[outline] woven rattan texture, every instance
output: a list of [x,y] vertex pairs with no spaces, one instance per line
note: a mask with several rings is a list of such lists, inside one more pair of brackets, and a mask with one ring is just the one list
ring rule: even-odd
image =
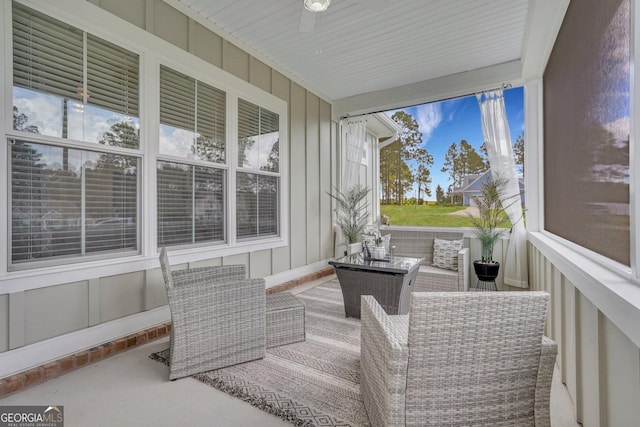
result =
[[266,347],[270,348],[302,341],[305,341],[305,306],[298,299],[288,292],[267,295],[266,300]]
[[202,267],[171,272],[166,251],[163,247],[160,258],[166,287],[172,323],[170,345],[170,379],[175,379],[265,357],[266,352],[266,320],[265,283],[263,279],[245,279],[244,266]]
[[361,388],[366,409],[373,426],[419,425],[424,426],[550,426],[549,399],[557,345],[543,336],[549,295],[542,292],[500,292],[494,293],[412,293],[407,337],[399,336],[403,329],[393,325],[393,321],[371,297],[363,297],[362,309]]

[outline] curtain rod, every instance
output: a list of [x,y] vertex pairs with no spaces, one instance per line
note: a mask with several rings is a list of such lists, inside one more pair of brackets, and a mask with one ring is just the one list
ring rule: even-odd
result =
[[[442,99],[437,101],[426,102],[422,104],[444,101],[468,96],[476,95],[483,92],[490,91],[494,91],[500,89],[508,89],[512,88],[512,83],[504,83],[499,87],[485,89],[479,92],[470,93],[463,95],[455,96],[447,98]],[[345,115],[340,117],[339,120],[349,119],[372,114],[383,113],[390,110],[399,110],[405,108],[410,108],[417,105],[423,105],[421,104],[416,104],[409,106],[405,107],[393,108],[386,110],[381,110],[364,113],[353,115]]]

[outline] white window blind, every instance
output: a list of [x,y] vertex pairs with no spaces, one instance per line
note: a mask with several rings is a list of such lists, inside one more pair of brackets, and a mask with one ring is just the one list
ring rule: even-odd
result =
[[158,226],[158,247],[191,244],[202,242],[220,242],[225,240],[224,206],[225,196],[225,172],[219,169],[162,161],[158,161],[157,168]]
[[278,214],[279,196],[279,177],[248,173],[238,172],[237,177],[236,202],[237,232],[238,238],[245,238],[279,235],[279,218]]
[[160,153],[193,159],[204,160],[217,163],[225,163],[226,159],[225,144],[226,122],[226,96],[225,92],[162,65],[160,71],[160,116],[161,130]]
[[138,245],[137,238],[138,158],[117,154],[108,154],[24,141],[16,141],[11,144],[11,231],[12,235],[11,258],[14,264],[40,260],[76,257],[104,253],[137,251]]
[[94,36],[87,35],[87,103],[101,107],[111,111],[118,112],[129,116],[138,117],[139,95],[139,83],[138,78],[139,60],[137,55]]
[[58,137],[105,144],[104,133],[117,131],[116,127],[123,123],[135,128],[135,141],[129,140],[130,145],[119,145],[129,148],[138,148],[139,84],[139,55],[38,12],[13,2],[13,69],[14,129]]
[[83,76],[83,32],[78,29],[13,2],[13,52],[14,64],[13,77],[15,86],[31,89],[59,96],[66,99],[82,100]]
[[238,166],[240,167],[267,171],[278,172],[279,168],[279,116],[275,113],[244,100],[240,99],[238,103]]

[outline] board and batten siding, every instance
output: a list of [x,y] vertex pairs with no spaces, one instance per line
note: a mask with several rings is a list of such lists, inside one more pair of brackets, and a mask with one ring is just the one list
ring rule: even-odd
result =
[[[245,264],[250,277],[267,277],[319,262],[333,256],[332,204],[327,193],[334,184],[336,125],[331,119],[331,104],[214,32],[163,0],[86,0],[91,4],[123,20],[118,25],[135,26],[209,63],[211,67],[221,69],[288,103],[289,144],[288,151],[288,188],[282,188],[282,196],[288,200],[288,246],[260,250],[181,264],[173,268],[235,264]],[[21,291],[0,294],[0,353],[49,339],[80,331],[93,326],[160,308],[167,304],[166,293],[159,267],[143,270]],[[122,336],[136,331],[122,331]]]
[[545,249],[530,242],[528,246],[530,286],[532,290],[546,291],[551,295],[545,334],[558,343],[557,363],[564,383],[574,403],[576,420],[584,426],[628,426],[637,425],[640,418],[640,348],[605,315],[598,302],[594,303],[581,290],[581,284],[570,280],[545,254]]

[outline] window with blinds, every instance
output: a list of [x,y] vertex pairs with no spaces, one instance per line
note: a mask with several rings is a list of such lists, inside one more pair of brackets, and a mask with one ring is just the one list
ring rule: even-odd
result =
[[157,165],[158,221],[158,247],[193,244],[203,242],[221,242],[225,240],[225,219],[224,215],[225,187],[225,172],[220,169],[162,161],[158,161]]
[[237,164],[239,169],[236,175],[236,234],[238,238],[252,238],[279,235],[279,116],[275,113],[241,99],[238,102],[238,153]]
[[[139,146],[138,138],[139,120],[139,59],[138,55],[62,22],[14,2],[13,9],[13,97],[14,129],[43,135],[135,149]],[[128,133],[126,139],[119,137],[123,126]]]
[[137,252],[138,248],[138,158],[131,156],[101,153],[25,141],[14,141],[11,145],[11,259],[14,264],[43,260],[76,257],[117,252]]
[[[13,1],[12,26],[13,79],[13,129],[24,134],[11,142],[9,151],[10,185],[10,261],[13,266],[69,263],[89,258],[139,253],[139,157],[127,154],[127,149],[139,150],[139,55]],[[77,144],[71,145],[70,140],[94,143],[90,150],[79,149]],[[45,136],[46,142],[29,141],[26,132]]]
[[190,159],[203,160],[222,164],[226,162],[226,146],[225,142],[226,126],[226,96],[225,92],[164,66],[160,67],[160,153]]

